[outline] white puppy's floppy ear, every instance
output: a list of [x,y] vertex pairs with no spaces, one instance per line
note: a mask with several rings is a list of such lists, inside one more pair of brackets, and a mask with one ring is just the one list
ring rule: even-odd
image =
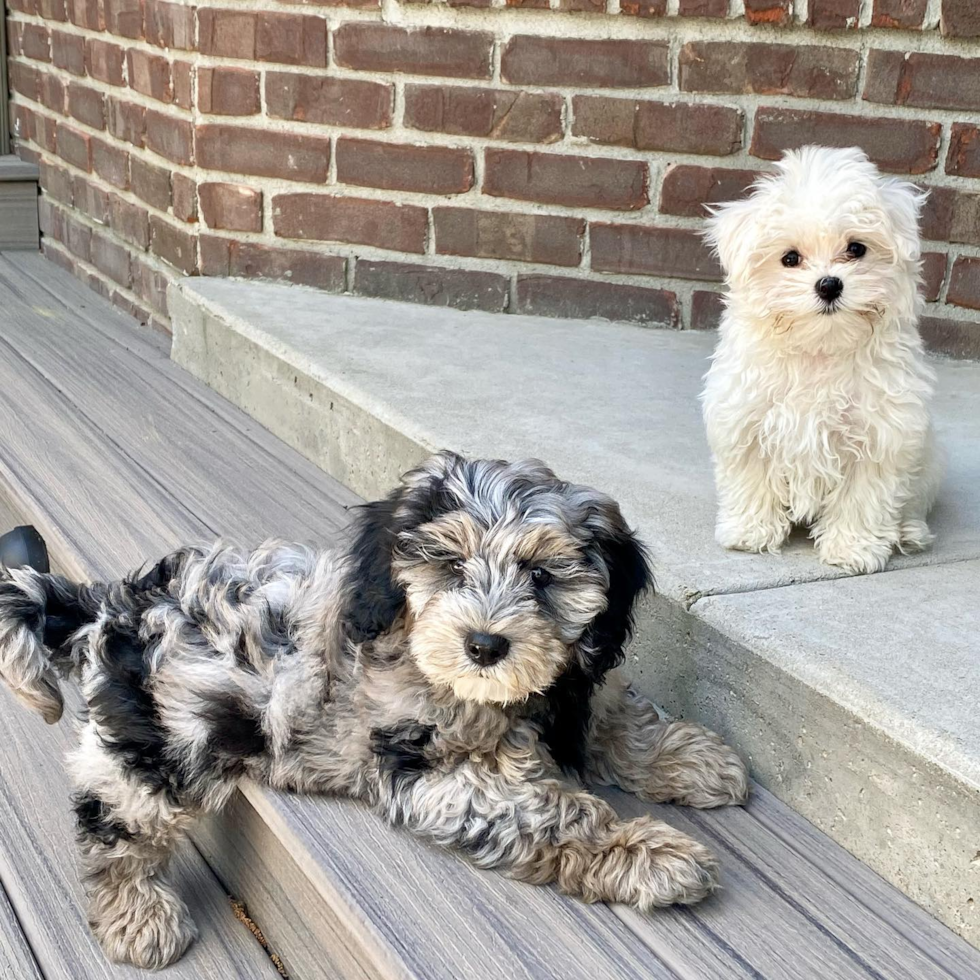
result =
[[728,279],[739,279],[741,264],[754,250],[751,243],[755,236],[754,231],[758,213],[758,202],[751,197],[708,207],[709,215],[703,235],[706,242],[713,247],[719,258]]
[[919,222],[921,211],[928,197],[928,191],[924,191],[913,184],[896,178],[882,178],[880,185],[880,192],[885,215],[891,226],[891,231],[895,249],[899,259],[906,262],[919,260],[921,252]]

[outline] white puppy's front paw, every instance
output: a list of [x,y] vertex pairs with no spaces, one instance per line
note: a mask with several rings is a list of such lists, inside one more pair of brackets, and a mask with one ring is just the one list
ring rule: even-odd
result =
[[823,532],[817,542],[816,549],[820,561],[856,574],[868,574],[883,571],[893,551],[893,543],[885,539],[865,534],[859,534],[835,531]]
[[901,526],[899,547],[903,553],[912,553],[924,551],[934,542],[934,535],[924,520],[905,520]]
[[716,540],[725,549],[760,553],[767,552],[778,554],[790,531],[790,521],[781,515],[762,517],[756,515],[747,517],[724,516],[719,518],[716,528]]

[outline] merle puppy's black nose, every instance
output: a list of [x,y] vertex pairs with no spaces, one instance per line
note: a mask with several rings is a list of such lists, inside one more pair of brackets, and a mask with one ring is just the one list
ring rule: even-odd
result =
[[504,658],[508,653],[510,644],[509,640],[503,636],[478,632],[473,632],[467,636],[465,645],[468,657],[480,666],[491,666]]
[[838,277],[824,277],[816,283],[816,291],[822,300],[828,303],[832,302],[840,296],[843,290],[843,283]]

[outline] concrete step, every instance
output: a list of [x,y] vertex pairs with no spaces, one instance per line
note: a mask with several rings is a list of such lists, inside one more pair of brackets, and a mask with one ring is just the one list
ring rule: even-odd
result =
[[[288,973],[303,980],[594,980],[973,980],[980,975],[980,954],[762,788],[757,788],[747,807],[700,812],[647,805],[612,790],[606,796],[625,817],[651,812],[708,843],[719,857],[725,888],[702,905],[643,915],[622,907],[586,906],[551,890],[514,883],[384,825],[376,815],[349,801],[287,795],[246,783],[226,811],[193,831],[196,847],[230,893],[243,900]],[[120,312],[40,256],[0,256],[0,525],[34,522],[49,542],[55,567],[75,576],[113,577],[180,542],[223,534],[248,543],[273,535],[329,543],[358,498],[171,361],[154,333],[140,333]],[[45,975],[74,980],[134,975],[105,965],[84,926],[73,875],[63,767],[49,740],[69,740],[66,726],[47,728],[0,693],[0,739],[13,750],[0,753],[0,883],[20,924],[30,924],[30,949],[39,950],[38,931],[47,943],[41,963]],[[203,938],[185,961],[165,975],[261,978],[261,969],[234,965],[208,972],[209,957],[243,939],[218,918],[202,916]],[[199,907],[210,892],[192,880]],[[29,976],[30,961],[11,975]]]
[[653,549],[660,593],[644,608],[631,666],[642,688],[671,712],[698,717],[724,732],[748,757],[759,781],[961,934],[979,944],[980,724],[977,717],[980,551],[980,366],[968,363],[938,363],[937,427],[950,457],[949,471],[933,520],[938,542],[927,554],[895,557],[884,575],[853,579],[818,563],[807,540],[796,540],[778,557],[726,553],[713,540],[714,492],[697,399],[713,338],[612,324],[493,316],[334,296],[284,285],[194,279],[171,289],[175,359],[347,486],[367,497],[377,496],[424,453],[443,446],[474,454],[542,457],[564,476],[599,486],[616,496]]

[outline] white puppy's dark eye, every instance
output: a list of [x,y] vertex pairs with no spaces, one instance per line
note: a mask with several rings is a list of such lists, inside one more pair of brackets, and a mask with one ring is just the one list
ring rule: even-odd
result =
[[867,247],[862,243],[858,241],[852,241],[847,245],[846,254],[853,259],[858,259],[864,256],[867,251]]
[[531,570],[531,579],[536,587],[543,588],[550,584],[553,578],[550,572],[540,567],[536,567]]
[[802,259],[801,255],[795,250],[791,250],[784,254],[781,260],[783,266],[791,268],[797,266],[801,263]]

